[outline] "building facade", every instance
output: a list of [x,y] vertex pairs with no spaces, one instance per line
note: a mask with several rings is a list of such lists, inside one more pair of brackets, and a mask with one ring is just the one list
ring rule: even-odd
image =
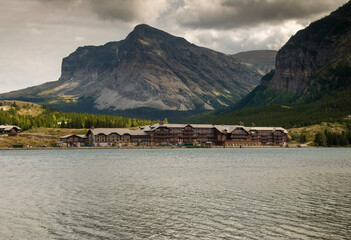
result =
[[144,145],[151,145],[150,140],[150,136],[144,131],[140,129],[133,130],[129,129],[121,128],[91,128],[86,135],[89,141],[89,146],[121,146]]
[[72,134],[70,135],[68,135],[60,137],[60,144],[61,146],[72,147],[76,147],[87,146],[89,145],[89,141],[87,136],[86,135],[82,135]]
[[286,144],[288,131],[283,128],[277,127],[248,127],[237,125],[219,125],[197,124],[156,124],[148,126],[144,126],[134,130],[119,128],[93,128],[88,131],[84,143],[90,146],[159,146],[182,145],[204,145],[208,146],[215,145],[230,147],[269,146],[282,146]]

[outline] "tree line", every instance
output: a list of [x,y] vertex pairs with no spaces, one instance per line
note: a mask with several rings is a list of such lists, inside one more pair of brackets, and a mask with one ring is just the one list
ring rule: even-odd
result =
[[351,125],[348,125],[348,129],[345,131],[340,132],[342,133],[334,132],[330,131],[326,129],[324,132],[320,132],[315,135],[315,140],[314,142],[316,146],[343,146],[350,145],[351,143]]
[[155,121],[139,119],[108,115],[91,114],[81,113],[72,113],[58,112],[54,110],[49,108],[45,108],[43,112],[37,116],[26,115],[22,115],[18,113],[18,108],[12,108],[6,111],[0,109],[0,124],[16,125],[22,128],[23,131],[33,128],[41,127],[52,128],[89,128],[93,127],[100,128],[127,128],[140,126],[145,125],[149,125],[155,122]]

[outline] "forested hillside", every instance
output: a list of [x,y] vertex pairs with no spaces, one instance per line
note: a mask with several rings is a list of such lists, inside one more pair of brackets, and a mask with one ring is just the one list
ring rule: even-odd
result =
[[162,119],[166,117],[176,119],[183,116],[208,110],[220,109],[237,102],[259,84],[261,76],[256,68],[247,63],[241,63],[234,56],[218,52],[192,44],[182,38],[171,35],[165,32],[141,23],[125,39],[117,42],[109,42],[102,46],[88,46],[80,47],[67,57],[63,59],[61,76],[59,80],[12,92],[0,94],[0,99],[29,101],[46,105],[65,112],[86,112],[103,114],[107,113],[134,118],[145,118],[146,115],[153,120]]
[[236,124],[241,121],[248,125],[252,123],[262,126],[282,126],[288,128],[292,127],[307,126],[324,122],[345,121],[351,114],[351,40],[351,1],[329,15],[313,23],[306,28],[298,32],[278,51],[276,60],[275,69],[262,78],[260,85],[237,103],[225,109],[207,113],[187,118],[192,122],[209,122],[217,124]]
[[43,127],[50,128],[88,128],[92,127],[103,128],[126,128],[147,125],[153,123],[149,120],[146,120],[108,115],[102,115],[78,113],[68,113],[58,112],[50,108],[42,107],[36,104],[11,101],[2,101],[0,104],[0,124],[16,125],[22,128],[22,130],[27,130],[33,128]]

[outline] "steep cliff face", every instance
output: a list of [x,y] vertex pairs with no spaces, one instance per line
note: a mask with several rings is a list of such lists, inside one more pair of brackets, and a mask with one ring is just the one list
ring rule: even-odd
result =
[[20,97],[30,100],[45,101],[51,104],[65,104],[65,102],[73,103],[77,101],[82,103],[82,99],[89,99],[95,109],[100,110],[106,109],[117,110],[135,109],[144,107],[165,110],[180,110],[217,109],[234,103],[244,96],[259,83],[260,76],[256,69],[240,63],[233,56],[227,55],[189,43],[185,39],[173,36],[167,33],[143,24],[135,27],[125,40],[108,43],[102,46],[88,46],[78,48],[74,53],[63,59],[62,68],[62,75],[58,81],[19,91],[0,95],[0,98],[8,98],[12,99]]
[[315,83],[315,75],[323,68],[334,63],[344,57],[348,58],[351,51],[351,4],[350,2],[328,16],[320,20],[313,23],[305,29],[300,31],[288,41],[278,53],[276,60],[275,73],[272,79],[267,82],[269,86],[279,90],[286,90],[293,93],[302,94],[308,94],[312,85]]
[[307,28],[300,31],[295,35],[278,51],[274,70],[263,77],[259,85],[236,105],[232,109],[267,105],[274,104],[289,104],[316,101],[325,95],[329,95],[351,88],[351,1],[329,15],[311,24]]
[[351,1],[326,17],[311,24],[305,29],[300,31],[294,36],[278,51],[274,70],[262,77],[261,82],[256,88],[236,104],[224,109],[205,114],[195,115],[187,121],[204,122],[234,124],[240,121],[259,123],[263,125],[267,124],[291,126],[298,125],[305,125],[349,117],[351,113],[350,101],[351,87]]

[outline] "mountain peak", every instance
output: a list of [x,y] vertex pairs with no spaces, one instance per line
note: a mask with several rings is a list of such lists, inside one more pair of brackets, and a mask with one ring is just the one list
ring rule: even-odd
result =
[[156,111],[202,111],[210,109],[218,109],[236,102],[258,84],[260,76],[255,69],[239,62],[232,56],[227,55],[189,43],[183,38],[174,36],[145,24],[141,24],[136,26],[126,39],[96,47],[92,46],[80,48],[62,61],[62,73],[59,81],[45,84],[41,86],[6,95],[0,95],[0,98],[17,98],[25,96],[28,100],[33,98],[51,103],[53,107],[58,107],[62,110],[66,109],[63,103],[70,103],[73,108],[86,104],[91,112],[100,111],[115,111],[120,114],[124,113],[134,117],[138,116],[159,118],[147,115]]
[[330,14],[332,15],[344,16],[350,17],[351,15],[351,1],[350,1],[346,3],[335,11]]
[[128,35],[127,39],[131,37],[136,38],[147,38],[154,39],[170,38],[175,37],[163,31],[156,28],[150,26],[146,24],[140,24],[136,26],[135,26],[134,30]]
[[152,29],[159,30],[155,28],[150,26],[151,25],[143,24],[139,24],[135,26],[133,31],[143,31],[148,29]]

